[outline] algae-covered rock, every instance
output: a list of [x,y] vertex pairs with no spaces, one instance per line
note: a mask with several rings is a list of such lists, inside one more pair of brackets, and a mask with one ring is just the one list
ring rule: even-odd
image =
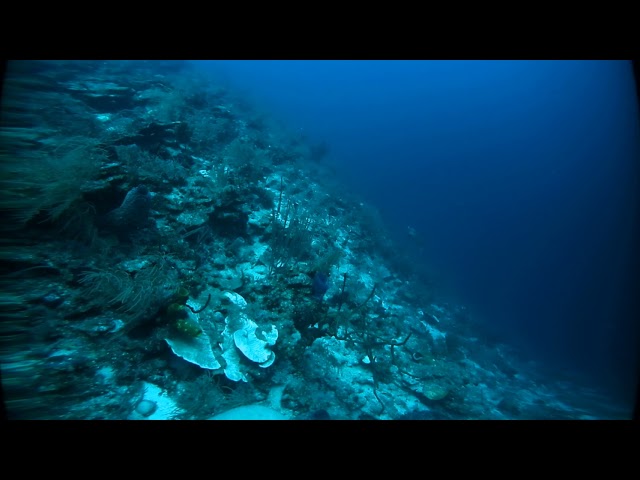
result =
[[430,400],[434,401],[438,401],[444,399],[449,393],[449,389],[438,384],[434,383],[428,383],[423,386],[423,392],[426,397]]

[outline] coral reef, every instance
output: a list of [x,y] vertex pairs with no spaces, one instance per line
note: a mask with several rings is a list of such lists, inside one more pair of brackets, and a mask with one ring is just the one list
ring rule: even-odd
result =
[[540,384],[505,346],[483,344],[462,306],[438,300],[430,284],[401,262],[376,210],[337,182],[324,160],[330,145],[306,141],[183,63],[128,61],[9,61],[2,107],[2,169],[0,209],[9,215],[0,260],[3,285],[0,365],[9,418],[102,419],[193,419],[255,417],[312,419],[505,418],[541,418],[547,408],[555,417],[580,418],[589,414],[553,397],[551,386]]

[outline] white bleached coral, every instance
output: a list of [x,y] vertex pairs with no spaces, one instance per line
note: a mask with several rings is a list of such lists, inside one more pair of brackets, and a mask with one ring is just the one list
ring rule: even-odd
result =
[[[222,367],[213,352],[213,348],[209,337],[204,331],[194,337],[187,336],[171,331],[165,340],[170,347],[174,354],[189,362],[197,365],[205,369],[216,370]],[[194,313],[190,310],[186,310],[189,321],[201,327],[199,315]],[[200,309],[202,305],[190,298],[187,303],[195,310]]]
[[203,333],[195,337],[180,337],[176,335],[171,338],[166,338],[165,340],[175,354],[189,362],[197,365],[202,368],[214,370],[218,369],[222,366],[215,357],[213,353],[209,337]]
[[[236,346],[247,358],[265,368],[273,363],[276,355],[267,347],[275,345],[278,336],[278,332],[275,326],[271,325],[269,330],[260,329],[256,323],[247,318],[242,328],[233,333],[234,341]],[[259,333],[261,338],[257,337]]]
[[[215,370],[222,369],[226,377],[233,381],[240,381],[247,382],[247,365],[243,363],[242,355],[262,368],[268,368],[275,360],[275,354],[271,349],[275,344],[278,338],[278,330],[274,325],[270,325],[266,328],[261,327],[244,313],[242,309],[246,308],[246,301],[239,295],[232,292],[227,292],[226,296],[239,310],[225,319],[226,326],[222,334],[222,338],[218,345],[212,345],[211,337],[207,333],[207,329],[203,329],[196,337],[189,337],[173,332],[165,340],[175,354],[189,362],[206,369]],[[188,310],[188,320],[201,327],[199,315]],[[199,309],[200,305],[190,299],[189,304],[195,310]]]

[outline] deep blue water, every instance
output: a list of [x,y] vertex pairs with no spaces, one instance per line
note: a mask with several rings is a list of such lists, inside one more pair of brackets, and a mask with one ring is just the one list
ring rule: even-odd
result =
[[640,129],[631,63],[626,61],[224,61],[199,63],[201,68],[248,95],[265,109],[313,139],[329,143],[329,159],[348,187],[377,206],[399,240],[407,242],[407,226],[413,226],[421,238],[422,244],[406,243],[423,269],[436,277],[446,296],[465,305],[499,337],[522,348],[527,355],[551,368],[589,374],[596,381],[622,395],[635,394],[638,335],[632,304],[632,227],[638,216],[636,196],[640,150]]

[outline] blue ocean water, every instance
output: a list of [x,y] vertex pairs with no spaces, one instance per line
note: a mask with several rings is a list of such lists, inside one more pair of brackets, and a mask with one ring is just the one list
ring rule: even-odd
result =
[[[640,157],[639,117],[631,61],[299,61],[198,61],[198,66],[257,102],[316,141],[325,141],[329,146],[329,160],[348,185],[374,203],[428,276],[436,277],[444,295],[466,304],[497,337],[513,342],[548,369],[565,371],[568,376],[582,375],[629,401],[636,394],[638,329],[634,311],[629,307],[635,294],[631,289],[632,228],[637,219],[638,161]],[[418,233],[419,243],[406,233],[409,226]]]

